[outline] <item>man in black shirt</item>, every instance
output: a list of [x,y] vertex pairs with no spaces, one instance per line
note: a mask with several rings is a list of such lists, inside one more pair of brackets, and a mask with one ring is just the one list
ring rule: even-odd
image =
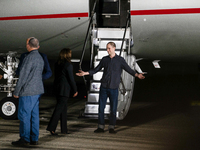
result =
[[116,115],[118,100],[118,89],[120,82],[121,74],[123,69],[129,73],[130,74],[140,79],[144,79],[145,77],[141,74],[136,73],[135,71],[130,68],[126,62],[123,57],[116,55],[115,50],[116,46],[114,42],[109,42],[107,45],[107,51],[109,55],[104,57],[103,57],[98,66],[93,69],[92,69],[87,72],[81,71],[82,70],[78,71],[81,73],[76,73],[77,76],[92,75],[104,68],[103,73],[103,75],[101,81],[101,85],[99,95],[99,101],[98,128],[93,132],[98,133],[104,132],[104,128],[105,124],[104,119],[104,111],[107,99],[109,96],[110,104],[110,112],[109,129],[109,133],[117,133],[114,129],[116,122]]

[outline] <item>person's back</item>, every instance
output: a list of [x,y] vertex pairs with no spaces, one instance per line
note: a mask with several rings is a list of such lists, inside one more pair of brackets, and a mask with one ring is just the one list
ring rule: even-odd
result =
[[[42,56],[44,63],[44,67],[42,77],[43,80],[45,80],[51,77],[52,76],[52,72],[49,64],[48,59],[46,55],[46,54],[40,52],[38,53]],[[19,76],[20,69],[22,64],[25,57],[29,55],[28,54],[31,52],[26,52],[22,54],[21,54],[20,58],[20,62],[18,67],[16,71],[16,75]]]
[[[35,51],[31,51],[24,59],[21,67],[20,68],[19,78],[18,83],[16,87],[16,89],[14,93],[15,95],[18,91],[19,92],[19,96],[27,96],[36,95],[44,93],[44,91],[42,79],[42,74],[44,66],[44,62],[43,59],[37,50],[33,50]],[[20,89],[17,87],[21,86],[22,88]]]
[[73,97],[77,96],[77,93],[78,95],[76,84],[73,75],[73,67],[71,63],[71,51],[69,48],[65,48],[61,50],[59,54],[59,57],[55,65],[55,72],[54,89],[56,96],[57,103],[53,113],[46,130],[50,132],[52,136],[53,135],[57,135],[57,133],[55,133],[56,127],[57,129],[58,122],[60,119],[61,133],[66,134],[68,134],[67,123],[67,113],[66,115],[67,109],[67,102],[69,98],[70,92],[73,93]]
[[15,98],[19,98],[18,111],[18,118],[20,121],[20,139],[17,141],[12,142],[12,145],[19,146],[26,146],[30,144],[35,145],[39,144],[38,143],[39,135],[39,99],[40,97],[44,92],[43,84],[42,79],[42,74],[44,66],[44,62],[42,57],[39,53],[38,50],[40,46],[39,45],[39,41],[35,37],[31,37],[27,39],[26,43],[26,47],[29,53],[24,59],[20,68],[19,75],[19,79],[15,88],[13,95]]
[[55,65],[55,76],[54,85],[55,93],[56,95],[69,96],[70,92],[70,89],[74,90],[72,91],[76,90],[76,86],[73,75],[73,67],[71,63],[67,61],[63,63],[60,63],[59,65],[58,61]]

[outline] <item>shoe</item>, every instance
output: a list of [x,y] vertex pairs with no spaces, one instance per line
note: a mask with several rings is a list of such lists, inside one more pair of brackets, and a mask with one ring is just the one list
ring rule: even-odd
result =
[[109,129],[109,133],[111,133],[116,134],[117,132],[113,129]]
[[46,131],[50,132],[51,135],[56,136],[59,134],[54,132],[56,131],[51,131],[47,129],[46,130]]
[[28,146],[30,143],[22,138],[21,138],[17,141],[15,141],[11,143],[12,145],[17,146]]
[[31,140],[30,145],[38,145],[38,141],[32,141]]
[[48,131],[52,134],[51,135],[55,136],[59,135],[53,131]]
[[103,133],[104,131],[104,129],[98,128],[93,132],[96,133]]

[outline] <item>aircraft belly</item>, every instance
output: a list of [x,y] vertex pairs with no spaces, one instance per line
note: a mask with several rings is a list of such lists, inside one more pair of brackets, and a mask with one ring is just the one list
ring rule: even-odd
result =
[[146,0],[141,0],[137,1],[135,0],[131,0],[131,10],[144,10],[161,9],[169,9],[186,8],[199,8],[200,4],[200,1],[198,0],[175,0],[177,1],[173,0],[150,0],[152,1]]
[[[69,47],[73,50],[80,50],[79,45],[83,45],[87,27],[88,25],[88,18],[69,18],[65,19],[49,19],[24,20],[19,20],[21,21],[15,20],[11,21],[8,23],[7,21],[3,22],[1,22],[1,34],[0,36],[2,37],[0,42],[1,52],[6,52],[10,50],[14,50],[18,52],[18,53],[22,53],[26,51],[25,46],[25,41],[27,37],[33,36],[37,37],[40,41],[40,51],[47,53],[49,57],[57,56],[60,49],[64,48],[65,47]],[[76,53],[78,54],[80,55],[80,53]],[[74,57],[76,54],[75,52]]]
[[[130,51],[138,57],[153,59],[165,60],[170,61],[188,61],[199,62],[200,58],[200,41],[199,43],[200,35],[200,25],[199,27],[200,19],[200,13],[197,7],[200,6],[200,1],[193,0],[194,3],[187,1],[182,1],[179,3],[179,7],[175,7],[177,6],[176,2],[171,3],[163,1],[162,0],[157,3],[152,2],[147,4],[149,5],[146,8],[147,2],[144,0],[139,2],[131,1],[131,9],[132,13],[131,18],[131,22],[134,45]],[[148,12],[139,12],[140,14],[135,14],[135,10],[148,10],[149,14],[142,14]],[[189,7],[189,9],[185,9],[186,6],[191,6],[191,11]],[[181,5],[183,9],[172,9],[175,8],[180,8]],[[193,7],[197,8],[193,10],[192,6]]]
[[89,1],[77,0],[75,2],[71,0],[59,0],[53,1],[47,0],[39,1],[41,0],[28,1],[30,0],[14,1],[10,1],[2,0],[0,3],[0,39],[1,37],[0,46],[1,52],[5,53],[9,51],[17,51],[18,53],[22,53],[26,51],[25,42],[27,37],[34,36],[38,38],[40,42],[40,51],[48,54],[48,57],[51,58],[57,57],[58,53],[62,48],[67,47],[71,48],[76,53],[73,53],[73,57],[80,58],[82,46],[84,42],[85,37],[88,24],[89,14]]
[[71,0],[32,0],[25,0],[15,1],[1,0],[0,3],[0,17],[18,16],[31,15],[51,14],[73,13],[84,12],[88,12],[89,10],[89,1],[87,0],[75,0],[77,1]]

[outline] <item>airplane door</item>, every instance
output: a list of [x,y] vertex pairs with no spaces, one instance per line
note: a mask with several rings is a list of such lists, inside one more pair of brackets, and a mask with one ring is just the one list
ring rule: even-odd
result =
[[126,26],[127,11],[130,11],[130,1],[128,0],[99,0],[99,1],[96,8],[97,20],[97,27],[106,27],[121,28]]

